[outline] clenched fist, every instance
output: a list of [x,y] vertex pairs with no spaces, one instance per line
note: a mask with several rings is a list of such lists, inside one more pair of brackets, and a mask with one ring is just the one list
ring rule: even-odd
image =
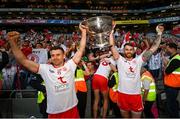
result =
[[156,27],[156,31],[158,35],[162,35],[162,34],[164,30],[164,26],[162,25],[157,25]]
[[7,36],[7,40],[10,41],[15,41],[17,43],[20,37],[20,33],[15,31],[10,31],[12,32],[8,32]]

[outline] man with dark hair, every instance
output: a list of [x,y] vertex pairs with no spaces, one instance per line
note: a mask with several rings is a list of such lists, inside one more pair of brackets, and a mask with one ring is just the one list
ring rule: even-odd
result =
[[174,43],[168,43],[166,47],[166,53],[170,55],[169,62],[167,64],[165,71],[165,75],[164,80],[166,96],[167,106],[167,110],[170,117],[177,118],[179,117],[179,106],[177,99],[179,91],[180,85],[180,56],[177,52],[177,45]]
[[78,50],[73,57],[69,61],[65,62],[64,63],[65,55],[64,50],[61,48],[53,48],[50,50],[51,60],[51,64],[39,64],[27,59],[17,45],[17,41],[19,40],[20,35],[18,32],[14,31],[10,32],[7,34],[7,38],[10,44],[13,53],[17,61],[23,66],[30,71],[34,73],[37,73],[41,75],[45,83],[46,88],[47,100],[47,108],[48,118],[79,118],[79,115],[77,107],[78,100],[77,99],[75,89],[74,76],[75,70],[82,57],[83,53],[85,49],[86,41],[86,27],[81,25],[79,27],[81,31],[82,35],[81,37],[80,46]]
[[169,43],[166,45],[170,48],[175,48],[173,49],[177,50],[177,45],[174,43]]
[[114,59],[116,60],[118,71],[119,80],[118,85],[118,96],[117,103],[120,109],[122,117],[127,118],[131,118],[129,117],[136,118],[140,118],[143,110],[143,106],[141,94],[141,90],[140,71],[142,66],[144,62],[146,62],[158,48],[160,44],[162,36],[162,32],[164,31],[164,27],[162,25],[158,25],[156,28],[157,34],[157,38],[154,42],[150,48],[137,57],[133,58],[135,51],[134,47],[130,44],[129,43],[125,44],[124,49],[124,57],[120,55],[116,48],[114,47],[115,43],[114,45],[113,31],[110,35],[110,39],[109,41],[112,46],[111,49]]

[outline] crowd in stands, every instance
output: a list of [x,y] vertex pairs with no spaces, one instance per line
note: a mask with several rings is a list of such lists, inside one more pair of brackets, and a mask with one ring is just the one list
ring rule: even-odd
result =
[[[16,3],[17,2],[13,2],[18,5],[17,6],[11,5],[13,4],[8,4],[8,2],[6,1],[2,1],[3,4],[0,5],[1,8],[18,8],[16,7],[23,8],[40,8],[57,9],[83,9],[98,10],[125,10],[132,9],[130,10],[137,9],[144,9],[156,7],[169,6],[176,5],[179,3],[175,1],[173,2],[166,2],[162,3],[161,1],[153,1],[148,3],[148,2],[141,3],[137,2],[121,1],[116,1],[112,2],[107,1],[103,3],[104,2],[100,2],[103,4],[99,4],[98,2],[87,0],[89,1],[82,2],[84,1],[70,2],[60,2],[56,1],[48,2],[50,1],[44,2],[40,1],[32,2],[33,1],[20,2],[20,1]],[[140,6],[135,5],[137,4],[140,4]]]
[[[47,4],[45,3],[38,3],[40,2],[34,3],[28,3],[30,4],[18,2],[18,3],[9,4],[5,2],[5,3],[0,5],[0,8],[31,8],[44,9],[48,9],[51,11],[49,12],[45,12],[47,11],[41,12],[26,12],[28,11],[22,12],[16,12],[12,14],[13,10],[12,12],[8,12],[8,14],[4,14],[3,16],[0,16],[0,18],[5,19],[52,19],[71,20],[81,20],[87,17],[92,16],[93,16],[94,13],[87,14],[83,15],[80,14],[82,13],[75,13],[71,15],[68,15],[69,13],[64,12],[64,14],[58,12],[57,13],[55,9],[63,9],[68,10],[72,9],[83,10],[105,10],[103,11],[109,10],[113,12],[124,11],[126,12],[126,14],[120,15],[114,14],[111,15],[114,19],[119,20],[146,20],[158,18],[169,17],[177,16],[177,15],[176,11],[169,10],[165,10],[165,12],[161,12],[161,10],[155,12],[139,13],[140,14],[132,13],[127,13],[128,9],[129,10],[138,10],[150,8],[156,8],[161,7],[156,5],[166,6],[171,6],[179,4],[175,2],[169,3],[165,3],[162,5],[162,3],[155,3],[143,5],[129,4],[127,0],[127,4],[126,2],[122,4],[98,4],[89,2],[85,3],[76,3],[72,4],[68,3],[55,3],[57,4],[52,3],[52,4],[48,2]],[[53,10],[53,11],[50,10],[54,9]],[[109,15],[109,13],[106,14]],[[137,7],[138,5],[138,9]]]
[[[70,13],[61,13],[54,11],[52,12],[14,12],[16,13],[10,12],[6,13],[2,16],[0,16],[1,19],[30,19],[47,20],[51,19],[62,20],[81,20],[89,18],[91,15],[93,18],[94,14],[95,13],[89,13],[91,14],[85,13],[72,13],[72,15],[67,15]],[[135,13],[121,13],[121,15],[115,14],[110,15],[116,20],[144,20],[155,19],[169,17],[176,17],[177,15],[177,13],[176,12],[170,13],[172,12],[163,12],[160,11],[156,12],[149,12],[148,14],[146,13],[137,14]],[[108,13],[107,14],[108,16]]]

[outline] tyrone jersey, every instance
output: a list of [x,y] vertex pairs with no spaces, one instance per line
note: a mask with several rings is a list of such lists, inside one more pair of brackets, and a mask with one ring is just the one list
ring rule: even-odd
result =
[[74,80],[74,76],[75,70],[77,66],[72,59],[70,60],[64,64],[64,66],[57,68],[50,64],[40,64],[38,73],[41,75],[45,82],[46,89],[47,95],[47,113],[51,114],[55,114],[59,113],[64,112],[72,108],[77,105],[78,101],[76,96]]
[[102,76],[103,76],[108,79],[109,73],[110,75],[111,68],[112,67],[110,67],[108,62],[113,63],[111,64],[115,65],[115,61],[111,58],[103,58],[105,59],[101,60],[98,68],[96,72],[94,73]]
[[135,58],[130,61],[126,60],[125,58],[120,55],[120,56],[117,61],[118,73],[119,76],[118,91],[122,93],[129,94],[141,94],[141,87],[140,72],[142,64],[144,63],[142,59],[142,56],[143,52],[141,55]]

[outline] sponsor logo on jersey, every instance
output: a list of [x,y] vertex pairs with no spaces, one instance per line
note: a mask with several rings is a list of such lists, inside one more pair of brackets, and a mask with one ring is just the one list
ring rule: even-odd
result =
[[55,92],[60,92],[65,91],[69,89],[69,84],[65,83],[66,84],[62,84],[58,83],[60,84],[56,85],[55,85],[54,89],[55,87]]
[[49,68],[49,72],[54,73],[55,73],[54,70],[50,69]]

